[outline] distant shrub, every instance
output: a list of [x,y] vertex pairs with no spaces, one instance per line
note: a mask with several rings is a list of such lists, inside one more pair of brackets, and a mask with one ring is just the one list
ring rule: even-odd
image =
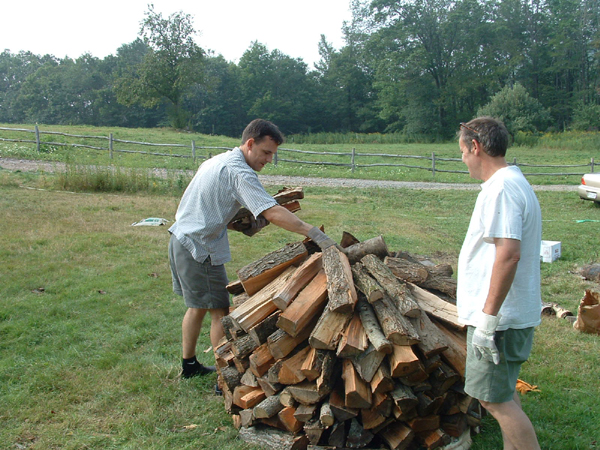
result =
[[571,124],[571,129],[578,131],[596,131],[600,130],[600,105],[594,104],[590,104],[586,105],[581,102],[574,110],[573,120]]

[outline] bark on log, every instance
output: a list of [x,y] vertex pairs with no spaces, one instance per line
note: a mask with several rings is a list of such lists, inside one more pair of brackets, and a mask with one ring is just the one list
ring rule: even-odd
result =
[[366,255],[361,261],[368,271],[374,277],[387,293],[394,301],[401,314],[408,317],[419,317],[421,310],[415,301],[407,294],[405,285],[401,284],[392,272],[383,262],[373,255]]
[[395,422],[385,429],[380,435],[390,448],[392,450],[405,450],[412,442],[416,434],[407,426],[400,422]]
[[377,351],[389,354],[392,352],[392,343],[385,337],[374,312],[372,306],[365,301],[360,299],[357,304],[357,308],[362,323],[368,338]]
[[260,387],[265,393],[266,397],[270,397],[278,393],[283,389],[283,385],[279,383],[275,382],[273,383],[269,381],[267,375],[263,375],[261,378],[257,378],[257,382]]
[[357,243],[345,248],[345,252],[351,264],[353,264],[361,260],[365,256],[369,254],[375,255],[377,257],[382,260],[389,255],[386,243],[381,235],[373,238]]
[[324,313],[319,317],[315,326],[310,335],[309,342],[311,346],[318,349],[331,350],[335,350],[341,338],[343,331],[346,327],[352,316],[352,311],[344,313],[333,311],[326,307]]
[[425,358],[430,358],[441,353],[447,349],[447,345],[445,336],[433,322],[429,318],[427,314],[423,313],[420,317],[411,320],[419,335],[420,341],[417,345],[419,349]]
[[316,384],[313,382],[304,381],[294,385],[287,386],[287,390],[298,403],[309,405],[319,403],[326,395],[319,394]]
[[232,351],[235,356],[239,359],[244,359],[248,357],[258,346],[252,338],[247,334],[232,342]]
[[307,257],[307,249],[301,241],[293,244],[288,244],[284,247],[268,254],[261,258],[238,270],[237,274],[246,292],[251,296],[255,294],[285,271],[288,267],[295,264],[299,264]]
[[318,419],[314,419],[304,424],[304,431],[310,443],[314,446],[318,445],[318,444],[326,428],[320,423]]
[[276,395],[268,397],[258,404],[253,408],[255,418],[259,419],[272,417],[279,413],[283,409],[283,405],[279,402],[279,395]]
[[390,370],[387,362],[384,361],[379,367],[371,381],[371,389],[374,394],[381,394],[385,393],[390,392],[394,389],[394,384],[392,380]]
[[352,419],[350,423],[350,427],[346,439],[346,446],[350,448],[363,448],[371,442],[374,438],[374,434],[368,430],[365,429],[356,419]]
[[393,304],[391,299],[386,294],[382,299],[373,303],[372,305],[385,337],[394,344],[399,345],[412,345],[419,342],[419,337],[417,332],[413,326],[409,321],[409,319],[400,314],[397,309]]
[[306,450],[308,443],[308,438],[303,435],[295,436],[287,432],[277,430],[272,428],[261,426],[253,426],[255,427],[241,428],[239,431],[239,438],[250,444],[263,448],[267,448],[273,450]]
[[312,419],[317,409],[317,405],[306,405],[300,404],[296,409],[296,411],[294,415],[297,420],[301,422],[305,423]]
[[322,371],[324,359],[327,352],[328,351],[316,349],[310,347],[310,351],[302,366],[301,370],[307,380],[312,381],[318,378]]
[[283,312],[290,304],[298,293],[315,277],[322,267],[322,253],[314,253],[305,261],[299,267],[294,274],[276,294],[273,299],[274,304]]
[[257,345],[261,345],[267,342],[268,337],[277,330],[277,321],[281,312],[276,311],[261,322],[250,328],[248,334],[254,341]]
[[334,425],[335,419],[329,401],[324,401],[321,405],[319,412],[319,419],[322,424],[327,427]]
[[346,255],[338,250],[336,246],[332,246],[323,251],[322,263],[327,279],[327,289],[329,301],[327,307],[329,310],[340,313],[347,313],[353,311],[355,305],[357,300],[357,294],[354,285],[351,268],[348,259]]
[[366,350],[355,357],[351,359],[352,363],[362,379],[366,382],[370,383],[385,357],[385,353],[377,351],[372,344]]
[[391,270],[394,275],[403,281],[410,282],[426,289],[432,289],[437,290],[445,294],[454,299],[456,298],[456,280],[449,276],[443,275],[442,272],[446,270],[446,266],[442,269],[435,269],[435,266],[431,268],[421,264],[416,264],[401,258],[395,258],[387,257],[384,262]]
[[[294,201],[304,199],[304,193],[302,187],[296,187],[294,188],[285,188],[281,190],[273,196],[273,199],[277,201],[278,204],[283,205]],[[251,216],[252,214],[248,209],[244,208],[240,208],[240,209],[229,223],[233,223],[243,219]]]
[[363,293],[369,304],[372,304],[376,301],[382,299],[385,291],[381,286],[369,273],[362,263],[356,262],[352,267],[354,282],[359,291]]

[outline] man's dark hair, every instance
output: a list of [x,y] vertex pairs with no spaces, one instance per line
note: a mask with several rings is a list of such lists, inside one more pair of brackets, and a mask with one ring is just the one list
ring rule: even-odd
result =
[[461,124],[459,132],[459,139],[463,139],[463,141],[469,150],[472,150],[472,140],[474,139],[481,143],[484,151],[492,157],[505,156],[509,145],[509,134],[503,122],[493,118],[484,116],[472,120],[465,124]]
[[283,135],[276,125],[269,121],[262,119],[255,119],[247,125],[242,135],[242,145],[252,137],[256,143],[260,142],[266,137],[271,137],[275,141],[277,145],[281,145],[284,141],[284,137]]

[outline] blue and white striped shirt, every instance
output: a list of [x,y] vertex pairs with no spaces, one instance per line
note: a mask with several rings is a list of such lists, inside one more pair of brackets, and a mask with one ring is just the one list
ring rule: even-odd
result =
[[243,152],[237,147],[232,150],[218,155],[204,162],[200,167],[182,196],[176,215],[176,222],[168,229],[192,255],[199,262],[203,262],[209,255],[213,265],[223,264],[231,260],[231,256],[227,233],[227,225],[243,205],[256,217],[264,211],[278,204],[265,190],[260,182],[256,173],[246,162]]

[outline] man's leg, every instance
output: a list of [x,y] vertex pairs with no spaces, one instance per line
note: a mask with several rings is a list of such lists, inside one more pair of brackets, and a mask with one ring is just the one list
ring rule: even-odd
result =
[[482,406],[491,413],[493,417],[497,420],[501,428],[504,441],[504,450],[538,450],[540,448],[534,428],[528,417],[521,408],[520,400],[515,390],[513,400],[503,403],[491,403],[481,401]]
[[182,323],[182,348],[183,352],[182,355],[185,360],[193,357],[196,355],[196,350],[197,342],[200,332],[203,320],[207,310],[206,309],[192,308],[188,308],[184,316]]

